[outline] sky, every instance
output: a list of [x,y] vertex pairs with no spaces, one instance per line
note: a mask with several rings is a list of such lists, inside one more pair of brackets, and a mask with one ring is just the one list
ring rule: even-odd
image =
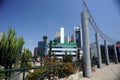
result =
[[[25,43],[24,47],[29,48],[32,52],[34,51],[34,47],[38,46],[38,41],[42,40],[42,38],[44,35],[48,36],[48,43],[49,41],[49,40],[53,40],[55,31],[56,32],[58,32],[61,27],[64,27],[66,36],[67,35],[70,36],[73,31],[74,26],[80,26],[81,24],[81,13],[83,10],[81,0],[0,0],[0,32],[3,32],[7,33],[8,28],[11,27],[16,31],[18,37],[22,36],[24,38],[25,42]],[[120,9],[114,0],[85,0],[92,15],[99,28],[100,28],[102,32],[116,40],[120,40]],[[94,31],[91,25],[89,23],[90,42],[95,41],[94,35]]]

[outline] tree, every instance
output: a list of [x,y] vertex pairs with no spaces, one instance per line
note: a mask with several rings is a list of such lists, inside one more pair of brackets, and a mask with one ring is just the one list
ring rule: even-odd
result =
[[56,62],[57,61],[57,57],[56,54],[53,53],[52,55],[53,59],[52,57],[53,62]]
[[24,39],[21,37],[20,36],[17,40],[17,43],[15,49],[16,47],[16,53],[15,66],[13,67],[18,68],[19,63],[21,54],[22,54],[22,50],[24,43]]
[[73,58],[74,57],[70,54],[67,54],[67,51],[65,51],[65,54],[63,56],[63,62],[72,62]]
[[5,62],[7,54],[6,53],[6,36],[4,32],[3,35],[1,42],[0,40],[0,65],[5,66]]
[[[21,54],[23,45],[24,43],[24,39],[21,37],[17,38],[16,35],[16,34],[15,30],[10,27],[8,30],[7,36],[4,32],[1,42],[0,40],[0,57],[1,55],[0,60],[0,65],[4,66],[5,69],[12,69],[12,66],[15,62],[17,56],[20,56],[17,54]],[[8,73],[4,74],[7,76],[8,76]],[[9,77],[11,74],[12,73],[9,73]]]
[[54,41],[54,46],[58,45],[57,44],[57,41],[56,40],[52,40]]
[[31,67],[27,65],[29,64],[28,63],[32,55],[32,52],[28,49],[24,48],[24,50],[21,56],[21,67]]

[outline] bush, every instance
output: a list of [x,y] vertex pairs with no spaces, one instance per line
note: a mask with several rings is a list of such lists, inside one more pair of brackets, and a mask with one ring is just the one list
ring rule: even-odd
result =
[[33,73],[29,73],[26,78],[28,78],[28,80],[37,80],[38,78],[39,77],[48,71],[48,69],[44,68],[40,69],[35,69]]
[[26,65],[26,67],[31,67],[32,66],[32,62],[27,62]]
[[72,74],[76,72],[76,68],[73,67],[72,63],[68,62],[63,63],[63,65],[65,65],[60,68],[58,68],[58,73],[60,78],[63,77],[70,76],[68,75]]
[[[40,76],[49,71],[51,72],[49,73],[59,77],[60,78],[68,76],[71,74],[75,73],[76,72],[76,68],[72,66],[74,65],[70,62],[61,62],[53,60],[49,61],[46,60],[44,64],[44,66],[49,66],[47,65],[51,66],[52,64],[52,66],[60,64],[63,64],[63,66],[57,66],[53,68],[49,69],[45,68],[39,69],[35,69],[34,72],[27,75],[28,80],[37,80]],[[47,76],[49,76],[48,74]]]

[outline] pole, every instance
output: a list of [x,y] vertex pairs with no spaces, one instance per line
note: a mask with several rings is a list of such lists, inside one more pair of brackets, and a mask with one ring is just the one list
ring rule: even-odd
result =
[[118,64],[118,58],[116,48],[116,44],[114,44],[114,48],[115,60],[115,64]]
[[23,71],[23,80],[25,79],[25,71]]
[[97,56],[98,64],[98,68],[102,68],[102,66],[101,55],[100,44],[99,37],[99,33],[97,31],[95,34],[96,38],[96,42],[97,52]]
[[79,66],[80,54],[80,48],[77,48],[77,66]]
[[83,68],[84,77],[91,77],[91,65],[90,54],[90,50],[89,37],[88,23],[88,17],[86,12],[82,12],[81,15],[82,26],[82,30],[83,34],[82,33],[83,37],[83,64],[84,64],[83,66],[84,70]]
[[106,65],[109,65],[109,58],[108,47],[107,42],[108,41],[104,40],[105,52]]
[[49,45],[49,56],[51,62],[51,57],[52,45],[52,40],[50,40]]

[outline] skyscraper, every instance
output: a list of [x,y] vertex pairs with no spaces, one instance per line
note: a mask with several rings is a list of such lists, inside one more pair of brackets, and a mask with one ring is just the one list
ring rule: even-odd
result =
[[58,43],[60,43],[60,32],[56,32],[54,35],[54,40]]
[[34,56],[38,56],[38,47],[35,47],[34,50]]
[[64,43],[64,28],[60,28],[60,43]]
[[69,41],[69,36],[64,36],[64,43],[69,43],[70,39]]
[[45,55],[46,50],[45,52],[46,49],[46,46],[44,42],[45,41],[39,41],[38,44],[38,55],[45,56],[46,54]]
[[73,36],[73,40],[76,44],[77,42],[77,47],[80,47],[78,48],[82,47],[82,32],[81,27],[74,27]]
[[55,33],[54,36],[54,40],[58,43],[64,43],[65,40],[64,39],[65,35],[64,37],[64,28],[60,28],[60,31]]
[[79,31],[80,28],[75,26],[73,32],[73,40],[76,44],[76,31]]

